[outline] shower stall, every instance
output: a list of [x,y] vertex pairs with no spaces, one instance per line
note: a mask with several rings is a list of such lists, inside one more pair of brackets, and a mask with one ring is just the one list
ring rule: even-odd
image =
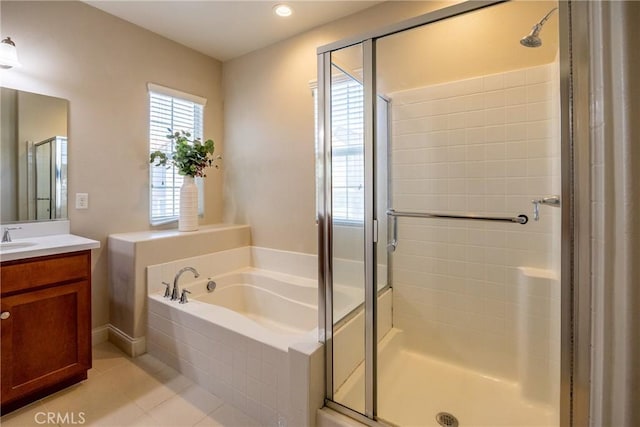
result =
[[67,182],[67,138],[63,136],[55,136],[31,145],[33,152],[28,154],[28,163],[27,167],[31,182],[29,192],[34,195],[29,198],[29,212],[35,212],[35,220],[44,220],[66,218]]
[[[331,44],[318,49],[319,256],[321,337],[326,347],[326,403],[330,407],[371,425],[432,426],[557,426],[567,424],[569,363],[567,317],[563,313],[567,307],[566,252],[561,237],[566,231],[566,152],[561,146],[566,102],[561,95],[564,86],[559,29],[558,3],[549,1],[470,2],[444,8],[362,37]],[[360,304],[345,305],[345,295],[356,296]]]

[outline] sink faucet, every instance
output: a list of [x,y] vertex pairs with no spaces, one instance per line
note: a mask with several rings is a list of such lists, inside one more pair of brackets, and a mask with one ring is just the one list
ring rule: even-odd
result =
[[176,275],[174,279],[173,288],[171,296],[171,300],[174,301],[179,299],[179,296],[178,281],[180,277],[184,272],[189,271],[193,273],[195,278],[199,278],[199,274],[195,268],[191,267],[185,267],[180,270]]
[[17,230],[22,228],[20,227],[5,227],[4,230],[2,238],[2,243],[9,242],[13,241],[12,240],[10,233],[11,230]]

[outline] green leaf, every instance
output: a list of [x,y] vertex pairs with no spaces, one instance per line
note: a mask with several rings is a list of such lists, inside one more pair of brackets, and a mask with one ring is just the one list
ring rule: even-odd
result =
[[167,156],[164,152],[157,151],[150,154],[150,164],[157,160],[157,165],[163,165],[168,167],[173,166],[177,169],[179,174],[190,176],[205,176],[204,169],[212,166],[219,167],[215,162],[222,159],[221,155],[214,156],[215,148],[214,140],[208,139],[203,143],[200,138],[190,139],[191,133],[183,130],[174,132],[172,129],[166,129],[170,132],[166,137],[170,140],[174,140],[174,152]]

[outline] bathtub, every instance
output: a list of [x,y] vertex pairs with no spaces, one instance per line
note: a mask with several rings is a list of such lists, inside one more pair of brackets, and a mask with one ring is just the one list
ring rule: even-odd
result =
[[230,273],[213,278],[216,284],[215,290],[210,292],[206,289],[208,280],[195,283],[187,288],[192,292],[192,298],[189,303],[194,302],[209,304],[226,309],[232,312],[229,316],[241,315],[255,323],[255,327],[264,334],[264,330],[281,335],[292,336],[305,335],[317,329],[318,316],[317,309],[317,284],[314,280],[260,270],[253,268],[249,268],[242,271]]
[[[324,403],[324,354],[322,345],[318,343],[318,308],[317,259],[312,255],[287,252],[263,248],[245,247],[147,267],[148,292],[147,299],[147,351],[257,421],[258,425],[310,425],[314,423],[316,410]],[[187,304],[181,304],[163,297],[162,281],[171,283],[177,271],[190,265],[200,271],[199,279],[187,272],[180,277],[180,289],[190,290]],[[362,291],[338,285],[334,291],[340,304],[335,307],[336,319],[344,317],[362,303]],[[215,291],[207,291],[208,280],[216,281]]]
[[[150,300],[166,306],[175,313],[170,314],[166,309],[159,309],[166,315],[176,318],[191,316],[199,319],[191,323],[207,322],[218,327],[238,334],[284,351],[297,342],[310,342],[317,341],[317,325],[318,321],[317,302],[317,282],[313,280],[249,267],[236,271],[195,281],[179,288],[189,290],[187,304],[181,304],[163,297],[162,292],[149,295]],[[209,280],[215,281],[216,287],[212,292],[206,291]],[[152,315],[149,320],[151,329],[155,323]]]
[[[230,269],[236,266],[225,261],[237,259],[246,249],[239,249],[237,254],[215,253],[202,262],[196,258],[148,267],[149,293],[147,299],[148,314],[147,347],[149,353],[171,366],[221,399],[254,419],[258,425],[290,426],[311,424],[317,409],[323,405],[323,389],[315,386],[323,381],[323,350],[318,341],[317,279],[246,266],[220,274],[214,274],[223,265]],[[186,265],[194,266],[201,274],[197,280],[189,272],[180,278],[180,289],[189,289],[188,302],[184,304],[164,298],[159,286],[161,281],[170,282],[174,274]],[[216,282],[215,290],[207,292],[207,284],[210,279]]]
[[[189,290],[189,302],[181,307],[205,318],[215,317],[215,323],[238,331],[277,347],[284,348],[301,336],[311,337],[317,333],[318,315],[317,301],[318,300],[317,280],[252,268],[247,268],[198,281],[181,288]],[[335,309],[336,323],[362,302],[361,292],[355,291],[351,288],[339,286],[334,292],[338,305]],[[213,291],[207,291],[208,280],[212,280],[217,284]],[[220,309],[228,310],[221,314]]]

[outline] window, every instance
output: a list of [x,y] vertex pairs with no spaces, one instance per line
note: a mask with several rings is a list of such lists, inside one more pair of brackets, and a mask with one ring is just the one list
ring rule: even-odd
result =
[[346,74],[343,78],[333,79],[332,90],[332,183],[333,190],[332,197],[332,213],[335,221],[346,223],[362,223],[364,219],[364,97],[363,84]]
[[[362,224],[364,217],[364,92],[362,83],[333,64],[333,74],[331,86],[332,142],[332,206],[334,222],[346,224]],[[317,181],[316,186],[317,195],[321,191],[322,183]],[[316,139],[317,160],[319,165],[321,153],[318,152],[318,143]],[[317,125],[318,106],[316,102],[316,129]],[[315,96],[317,89],[314,84],[313,91]]]
[[[173,141],[167,138],[168,129],[175,131],[186,130],[196,137],[202,138],[203,132],[203,111],[206,103],[206,99],[149,83],[149,152],[162,151],[168,154],[173,151]],[[183,178],[174,168],[150,166],[150,221],[152,225],[156,225],[177,220],[179,215],[179,196]],[[202,192],[202,184],[200,179],[195,179],[201,194]],[[202,194],[199,195],[199,209],[202,214]]]

